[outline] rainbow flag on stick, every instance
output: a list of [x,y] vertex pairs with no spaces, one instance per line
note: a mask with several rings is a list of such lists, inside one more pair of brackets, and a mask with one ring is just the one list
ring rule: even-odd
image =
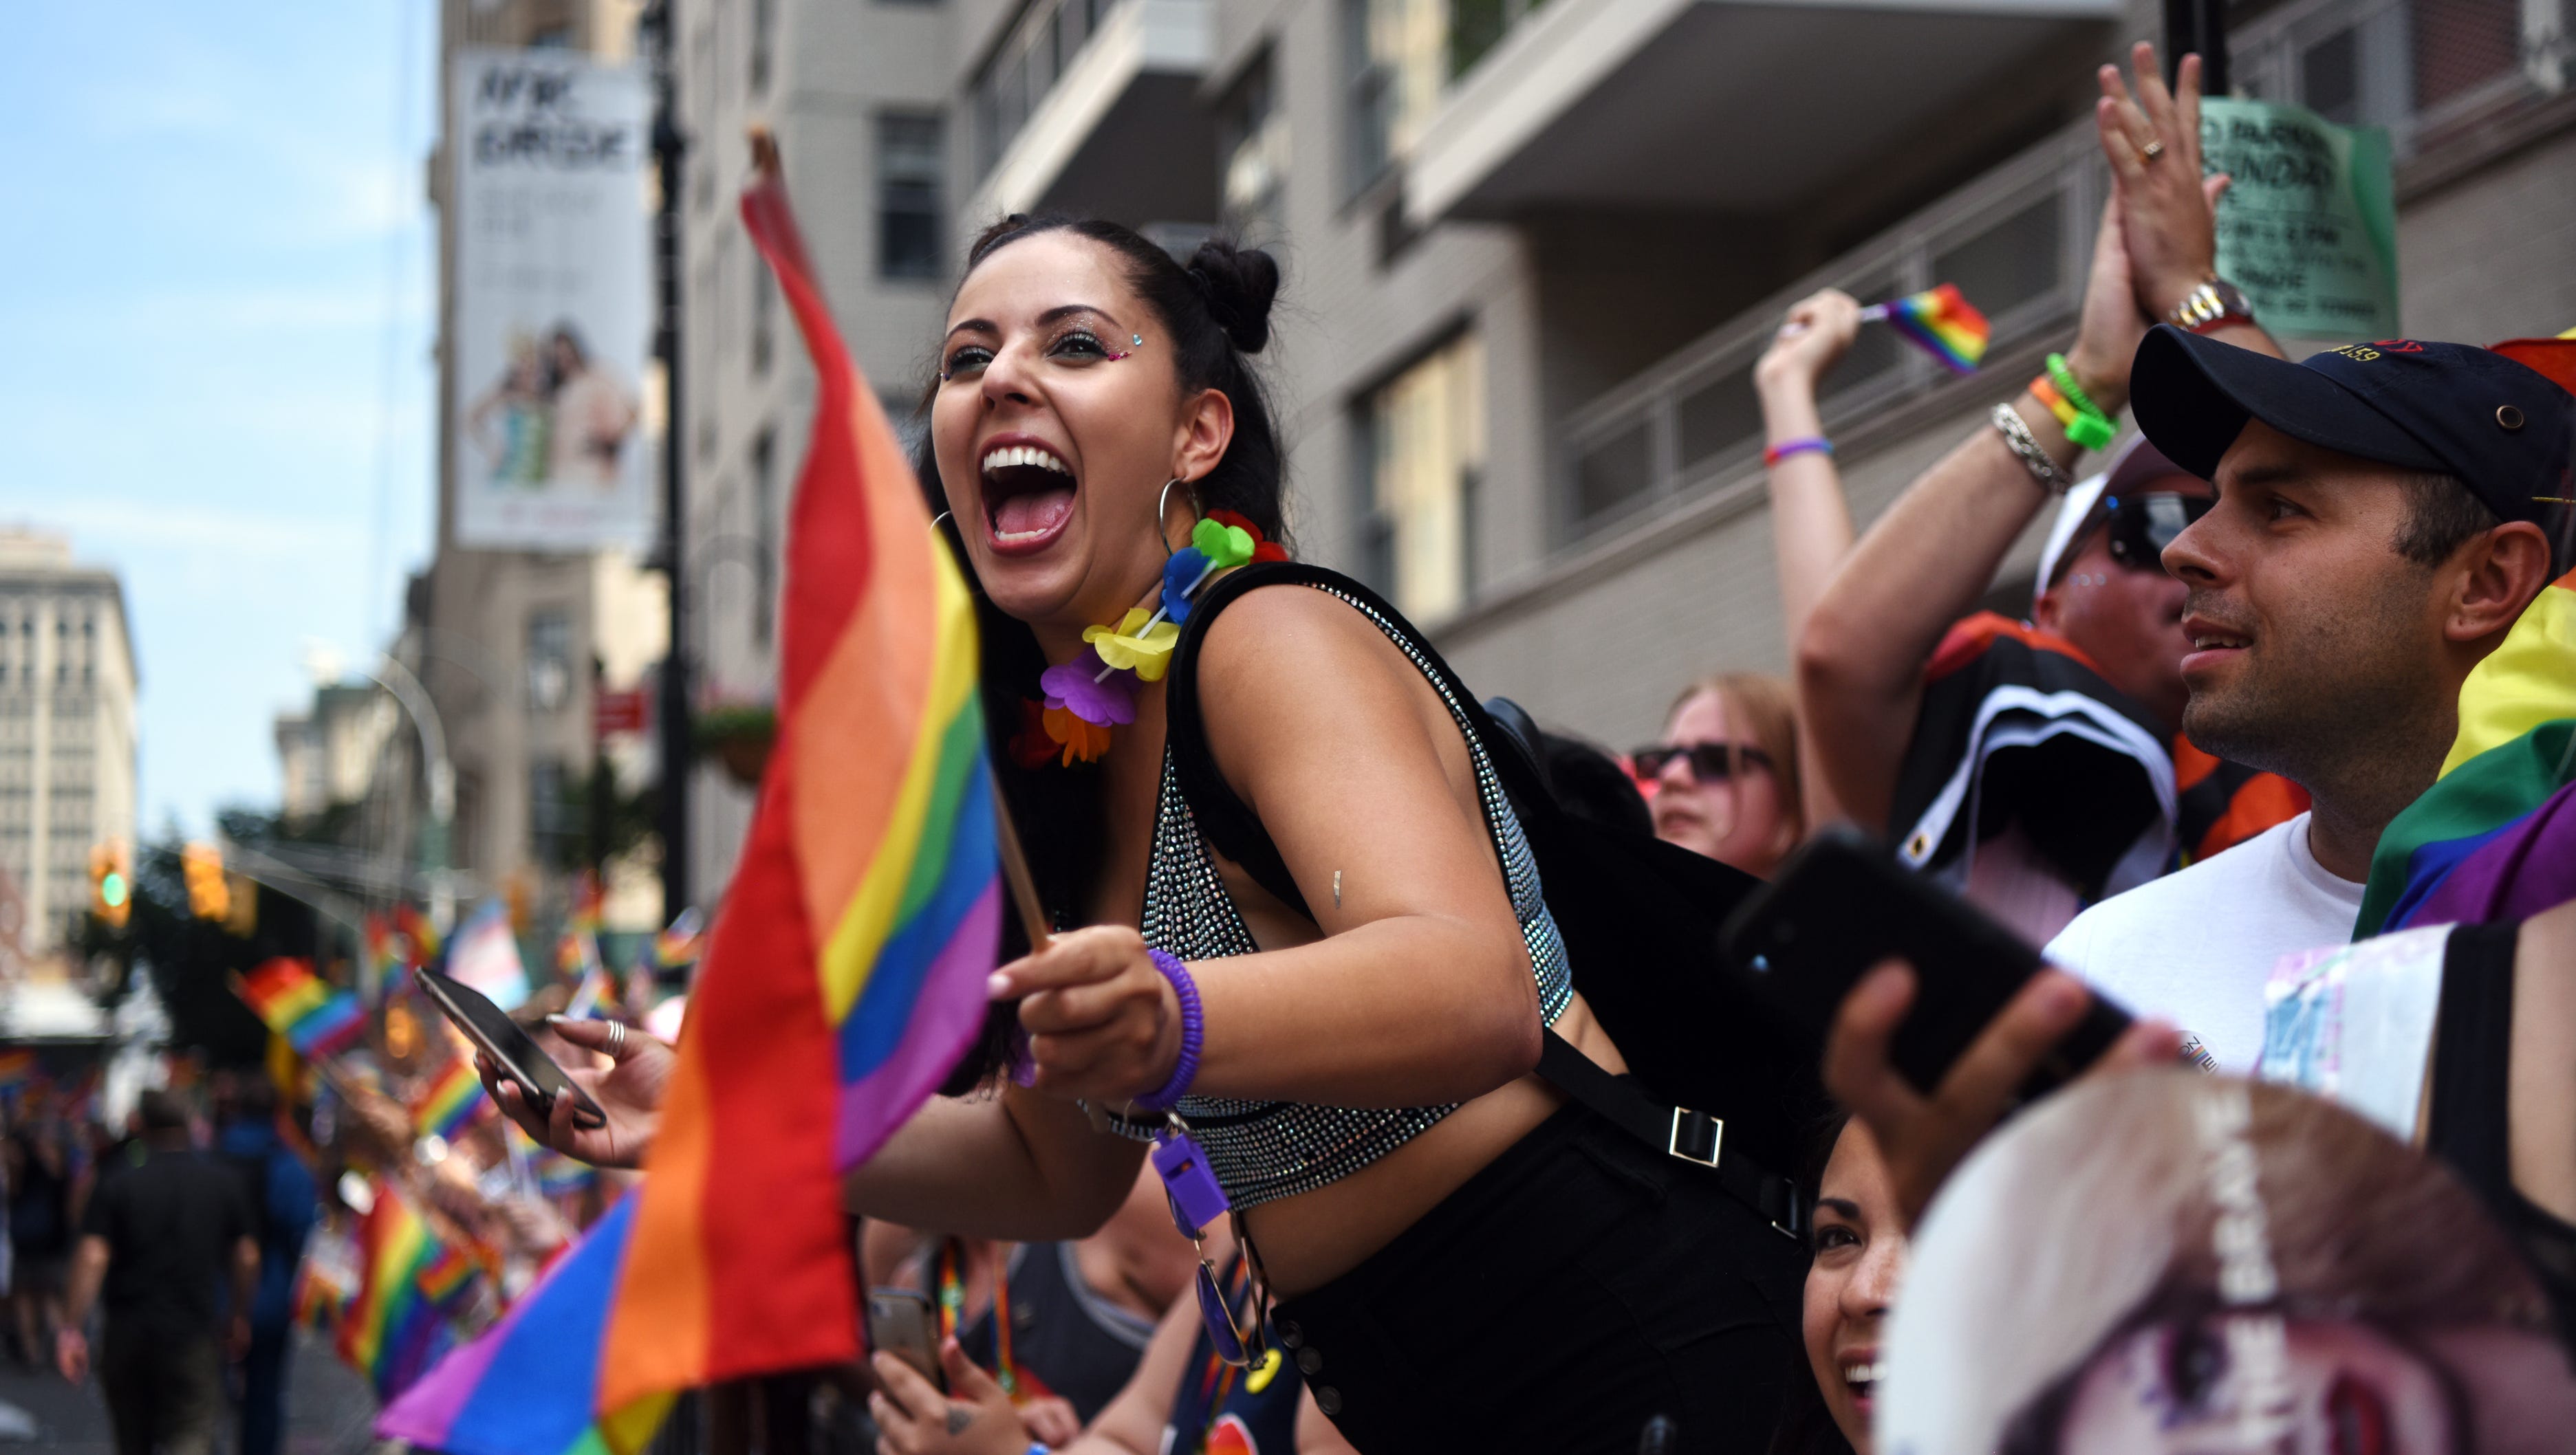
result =
[[314,975],[308,962],[281,957],[266,962],[235,985],[240,998],[299,1055],[310,1061],[327,1058],[357,1043],[365,1029],[365,1012],[353,992],[329,986]]
[[931,526],[904,453],[842,345],[797,233],[772,152],[764,152],[740,208],[801,328],[819,376],[815,421],[787,535],[778,736],[736,873],[706,949],[647,1174],[489,1335],[463,1350],[379,1418],[379,1433],[459,1455],[563,1455],[578,1448],[627,1455],[651,1437],[676,1390],[765,1372],[846,1362],[858,1356],[859,1293],[840,1200],[841,1173],[869,1157],[930,1095],[980,1031],[1002,913],[995,816],[976,689],[977,648],[968,589]]
[[1974,371],[1986,351],[1991,331],[1988,320],[1953,285],[1944,283],[1934,288],[1863,308],[1861,321],[1886,321],[1949,370],[1963,375]]
[[2355,938],[2422,925],[2522,918],[2576,896],[2576,699],[2576,571],[2540,591],[2496,650],[2469,673],[2461,691],[2457,737],[2436,784],[2390,823],[2376,848]]
[[435,1135],[452,1142],[490,1107],[471,1063],[461,1057],[451,1060],[425,1082],[409,1105],[417,1135]]
[[340,1324],[336,1347],[345,1360],[369,1378],[380,1398],[391,1399],[413,1385],[453,1344],[452,1317],[477,1268],[467,1252],[442,1241],[393,1182],[378,1183],[374,1205],[362,1220],[358,1235],[360,1285]]

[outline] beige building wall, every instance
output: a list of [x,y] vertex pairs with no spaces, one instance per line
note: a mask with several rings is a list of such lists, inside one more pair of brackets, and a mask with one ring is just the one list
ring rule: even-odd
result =
[[0,890],[0,946],[13,939],[31,955],[59,948],[74,920],[88,909],[90,850],[111,838],[133,842],[137,829],[137,674],[120,582],[111,571],[76,564],[67,542],[56,536],[0,532],[0,865],[14,888],[16,923],[6,890]]
[[[948,144],[948,46],[955,5],[861,0],[766,0],[765,4],[678,0],[680,106],[691,144],[684,230],[688,471],[687,591],[690,595],[692,685],[699,702],[774,702],[777,678],[777,601],[785,524],[812,419],[815,376],[789,313],[739,221],[738,199],[749,169],[748,128],[766,126],[776,138],[809,253],[853,358],[901,427],[925,379],[948,294],[948,275],[891,276],[880,216],[885,125],[935,121]],[[729,879],[748,820],[753,795],[714,763],[700,762],[691,786],[694,895],[712,905]],[[962,245],[953,232],[937,240],[942,259]]]

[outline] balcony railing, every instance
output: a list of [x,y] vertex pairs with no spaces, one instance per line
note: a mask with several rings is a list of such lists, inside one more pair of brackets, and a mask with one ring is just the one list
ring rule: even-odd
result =
[[[1569,545],[1654,513],[1663,505],[1748,474],[1758,465],[1763,434],[1751,368],[1789,304],[1820,287],[1835,286],[1870,302],[1950,281],[1990,317],[1997,351],[2068,326],[2076,310],[2107,180],[2089,116],[1756,306],[1570,416],[1558,435],[1555,538]],[[2565,84],[2574,0],[2294,0],[2232,36],[2236,86],[2252,96],[2298,102],[2340,123],[2387,126],[2402,160],[2461,126],[2554,93]],[[1850,355],[1829,377],[1820,408],[1829,431],[1928,393],[1951,377],[1884,328],[1865,328]]]
[[[1988,316],[1998,349],[2062,324],[2075,311],[2106,181],[2090,119],[2048,139],[1696,342],[1570,418],[1562,434],[1560,540],[1587,536],[1741,471],[1760,458],[1762,427],[1751,368],[1791,302],[1827,285],[1872,302],[1950,281]],[[1886,328],[1867,328],[1830,378],[1820,406],[1828,429],[1932,389],[1951,376]]]
[[1039,0],[1027,8],[977,74],[974,82],[976,179],[988,173],[1120,0]]

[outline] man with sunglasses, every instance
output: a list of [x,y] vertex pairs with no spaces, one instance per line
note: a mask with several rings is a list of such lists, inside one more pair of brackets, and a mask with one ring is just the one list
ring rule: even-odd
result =
[[2280,956],[2350,938],[2380,831],[2435,780],[2456,734],[2460,685],[2549,581],[2569,568],[2576,399],[2541,374],[2490,350],[2405,339],[2351,345],[2293,364],[2162,327],[2139,347],[2133,373],[2138,424],[2168,457],[2215,486],[2213,504],[2165,546],[2162,560],[2185,592],[2184,729],[2209,750],[2282,774],[2313,795],[2313,808],[2226,853],[2085,911],[2049,947],[2047,955],[2138,1013],[2171,1019],[2202,1041],[2223,1069],[2248,1070],[2262,1050],[2265,981]]

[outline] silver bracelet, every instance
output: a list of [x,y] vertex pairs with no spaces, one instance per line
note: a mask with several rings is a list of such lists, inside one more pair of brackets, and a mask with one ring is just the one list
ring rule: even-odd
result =
[[2008,402],[1995,405],[1989,419],[2008,448],[2039,483],[2053,495],[2064,496],[2073,482],[2048,455],[2025,422]]

